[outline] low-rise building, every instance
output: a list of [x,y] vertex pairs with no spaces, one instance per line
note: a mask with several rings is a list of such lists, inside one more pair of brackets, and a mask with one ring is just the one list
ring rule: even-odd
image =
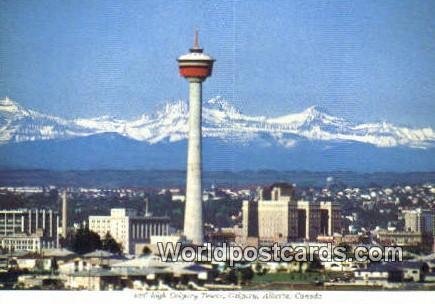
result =
[[24,234],[18,234],[7,236],[0,237],[0,247],[6,249],[10,252],[17,251],[21,251],[40,252],[43,242],[42,237],[35,234],[31,235],[27,235],[23,233]]
[[369,267],[365,269],[359,269],[354,271],[355,281],[357,285],[378,286],[382,286],[386,287],[392,284],[399,283],[403,281],[403,272],[401,268],[390,263],[388,264],[375,264],[369,265]]
[[377,238],[380,244],[384,245],[407,246],[411,247],[414,246],[419,246],[423,241],[423,236],[420,232],[402,231],[394,231],[382,230],[377,232]]
[[420,261],[404,261],[397,265],[399,265],[403,272],[403,277],[404,281],[422,282],[424,279],[429,270],[427,263]]

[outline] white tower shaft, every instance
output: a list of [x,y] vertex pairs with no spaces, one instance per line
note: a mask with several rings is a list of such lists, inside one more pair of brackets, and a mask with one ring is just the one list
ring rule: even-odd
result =
[[202,79],[196,78],[189,78],[189,129],[188,148],[187,171],[186,199],[184,225],[184,236],[194,244],[203,245],[203,231],[202,208],[202,157],[201,153],[202,145],[201,119],[202,115]]

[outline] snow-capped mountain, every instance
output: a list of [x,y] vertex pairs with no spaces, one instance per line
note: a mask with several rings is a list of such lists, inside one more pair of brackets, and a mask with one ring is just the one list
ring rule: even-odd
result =
[[73,122],[56,117],[39,113],[35,111],[24,108],[16,102],[6,97],[6,98],[0,101],[0,143],[33,141],[54,139],[59,138],[69,138],[79,136],[84,136],[94,134],[91,130],[82,127]]
[[[311,107],[302,112],[275,117],[251,116],[244,114],[238,109],[218,96],[204,103],[203,112],[203,127],[204,137],[235,143],[245,144],[254,141],[258,141],[265,145],[276,145],[287,148],[291,148],[301,140],[328,142],[352,142],[369,144],[378,147],[394,147],[425,148],[432,147],[435,142],[435,131],[430,127],[418,129],[398,126],[385,122],[371,123],[355,123],[330,115],[318,107]],[[0,143],[11,143],[60,139],[67,139],[105,133],[116,133],[128,138],[152,144],[164,142],[176,142],[187,138],[188,124],[188,105],[183,101],[168,103],[162,108],[154,113],[144,114],[136,119],[128,120],[104,116],[99,118],[69,120],[40,113],[23,107],[8,97],[0,101]]]

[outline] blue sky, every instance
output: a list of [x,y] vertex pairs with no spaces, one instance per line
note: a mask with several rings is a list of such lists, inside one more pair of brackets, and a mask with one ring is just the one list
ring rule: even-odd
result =
[[207,52],[217,59],[213,77],[206,81],[204,90],[205,98],[220,95],[231,101],[246,113],[276,115],[299,111],[311,105],[320,105],[333,114],[357,121],[385,120],[412,126],[435,126],[435,1],[91,1],[1,1],[0,3],[0,97],[8,96],[33,109],[70,118],[109,115],[127,118],[152,111],[164,102],[187,97],[187,83],[179,78],[175,58],[190,48],[194,29],[199,28],[201,44]]

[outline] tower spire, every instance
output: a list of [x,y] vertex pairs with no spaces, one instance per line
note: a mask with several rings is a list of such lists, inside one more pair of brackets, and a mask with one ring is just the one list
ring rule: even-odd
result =
[[193,48],[197,49],[201,48],[199,46],[199,35],[198,30],[195,30],[194,39],[194,43]]
[[199,45],[199,31],[197,30],[195,30],[194,37],[194,42],[193,47],[189,50],[192,52],[197,53],[199,52],[200,54],[203,50]]

